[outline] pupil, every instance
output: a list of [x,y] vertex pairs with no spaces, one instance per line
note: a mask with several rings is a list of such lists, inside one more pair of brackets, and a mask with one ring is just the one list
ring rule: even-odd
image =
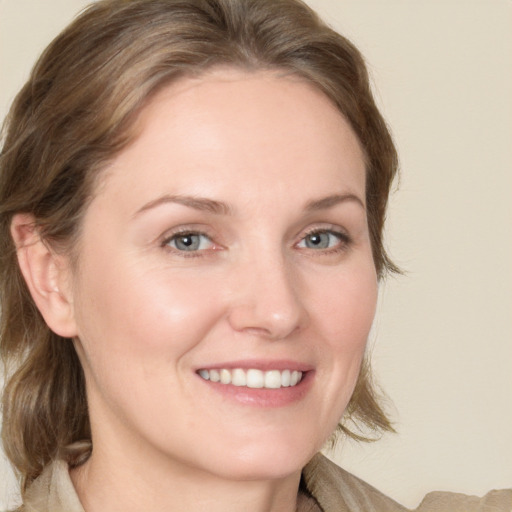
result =
[[317,233],[313,233],[307,237],[306,242],[306,246],[310,248],[319,248],[324,249],[329,247],[330,238],[328,233],[324,232]]
[[178,237],[175,242],[178,249],[183,250],[190,251],[199,249],[200,243],[200,239],[198,235],[194,234],[186,234]]

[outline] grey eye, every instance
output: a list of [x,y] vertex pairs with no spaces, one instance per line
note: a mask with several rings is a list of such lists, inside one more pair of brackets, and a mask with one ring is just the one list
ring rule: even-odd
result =
[[198,233],[185,233],[181,234],[175,235],[166,244],[179,251],[196,251],[208,248],[211,244],[210,239],[205,235]]
[[331,231],[317,231],[311,233],[307,235],[302,239],[298,245],[298,247],[302,248],[313,249],[327,249],[332,248],[339,244],[343,237],[339,234]]
[[331,233],[327,232],[318,232],[310,234],[305,237],[305,247],[313,249],[325,249],[330,247],[340,240]]

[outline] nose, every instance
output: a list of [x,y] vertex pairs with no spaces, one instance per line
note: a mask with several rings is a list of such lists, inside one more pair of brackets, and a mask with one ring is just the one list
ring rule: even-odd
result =
[[300,289],[300,280],[292,265],[288,264],[283,257],[273,257],[267,254],[239,265],[235,273],[232,284],[233,292],[229,316],[229,323],[234,330],[263,337],[272,340],[284,339],[293,333],[304,328],[307,322],[308,316]]

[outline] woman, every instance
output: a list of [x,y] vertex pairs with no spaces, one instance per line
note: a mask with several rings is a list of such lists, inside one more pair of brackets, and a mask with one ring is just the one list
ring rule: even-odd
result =
[[[394,268],[382,247],[382,230],[389,189],[396,170],[396,155],[388,130],[373,102],[362,57],[348,41],[324,26],[307,7],[295,1],[110,1],[95,3],[48,47],[11,110],[1,159],[2,279],[2,354],[11,373],[5,390],[3,437],[7,455],[20,474],[24,510],[50,511],[143,510],[405,510],[400,506],[316,454],[336,428],[352,437],[363,428],[378,432],[393,429],[374,396],[363,354],[374,313],[378,279]],[[508,505],[511,494],[490,494],[484,503]],[[444,508],[455,511],[454,500]]]

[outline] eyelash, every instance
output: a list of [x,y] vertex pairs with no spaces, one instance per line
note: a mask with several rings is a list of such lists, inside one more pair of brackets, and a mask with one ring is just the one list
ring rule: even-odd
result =
[[[189,229],[181,229],[165,237],[161,242],[161,246],[165,249],[184,258],[199,257],[203,257],[205,252],[211,252],[219,249],[215,248],[216,244],[208,234],[199,230]],[[304,234],[301,238],[299,242],[295,244],[296,247],[303,242],[309,237],[316,235],[328,234],[337,238],[338,242],[335,246],[321,249],[303,247],[310,251],[325,254],[333,254],[342,252],[348,249],[352,242],[352,238],[343,231],[330,228],[314,228]],[[188,251],[170,247],[170,243],[180,238],[184,238],[187,236],[198,236],[207,238],[214,248],[194,250]]]

